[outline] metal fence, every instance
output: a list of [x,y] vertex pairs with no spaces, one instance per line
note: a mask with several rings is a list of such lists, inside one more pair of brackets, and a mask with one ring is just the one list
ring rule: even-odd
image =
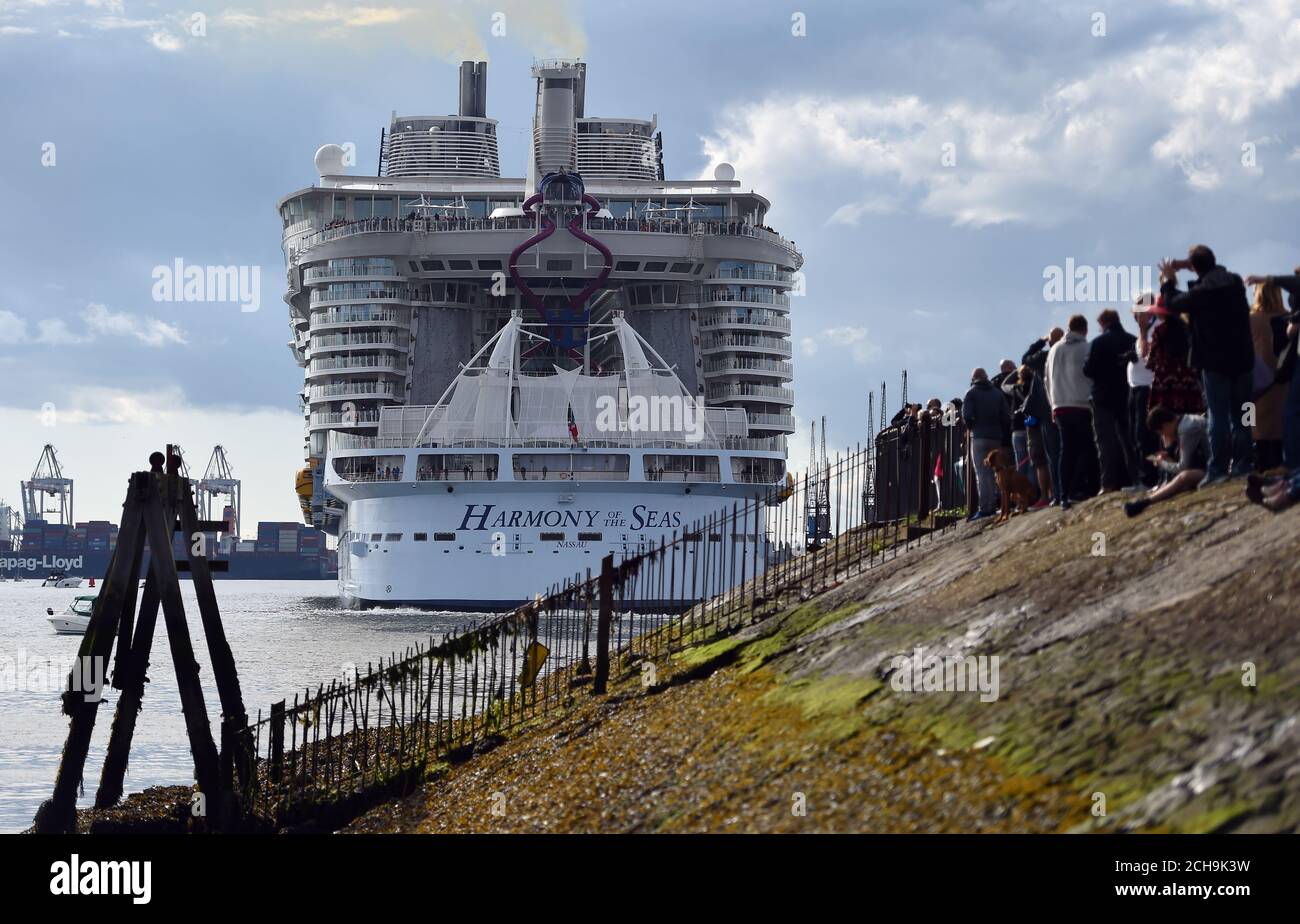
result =
[[824,462],[802,477],[719,510],[661,539],[657,547],[624,557],[606,556],[599,572],[569,577],[513,612],[481,622],[382,660],[361,671],[276,704],[248,728],[253,750],[243,797],[244,810],[281,825],[329,814],[331,806],[343,816],[377,794],[409,787],[437,762],[459,760],[510,730],[590,693],[604,693],[610,680],[640,661],[731,631],[840,582],[949,527],[956,519],[964,433],[930,420],[881,432],[873,446],[859,447]]
[[875,439],[875,482],[878,497],[873,514],[875,518],[884,521],[908,517],[926,517],[933,511],[954,511],[974,508],[974,480],[966,476],[972,471],[968,457],[966,431],[960,416],[951,411],[910,416],[880,432]]

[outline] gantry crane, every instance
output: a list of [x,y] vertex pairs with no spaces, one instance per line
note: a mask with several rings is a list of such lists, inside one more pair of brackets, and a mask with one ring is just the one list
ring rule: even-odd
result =
[[821,439],[818,443],[817,422],[813,422],[806,506],[806,549],[813,550],[820,548],[825,541],[831,538],[830,527],[830,468],[826,445],[826,419],[824,415],[821,419]]
[[24,521],[42,520],[53,524],[74,526],[74,486],[73,479],[65,477],[53,446],[46,443],[30,480],[21,482]]
[[[204,520],[225,519],[223,507],[227,505],[232,509],[232,528],[230,535],[239,536],[241,508],[241,481],[234,476],[223,446],[217,444],[213,449],[203,476],[196,484],[196,502],[200,518]],[[214,507],[219,515],[215,517],[212,515]],[[222,498],[227,499],[227,504],[219,503]]]

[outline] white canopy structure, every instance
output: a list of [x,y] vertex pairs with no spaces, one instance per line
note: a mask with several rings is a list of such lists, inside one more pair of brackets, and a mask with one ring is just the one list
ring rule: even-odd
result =
[[578,440],[626,445],[718,443],[719,438],[746,437],[748,430],[744,410],[727,408],[704,409],[703,400],[688,393],[675,373],[617,311],[611,322],[623,361],[621,371],[592,375],[581,370],[555,367],[553,375],[525,372],[520,369],[520,337],[526,333],[518,313],[471,359],[433,407],[385,409],[399,412],[381,417],[380,438],[411,441],[416,445],[532,445],[573,441],[575,429]]

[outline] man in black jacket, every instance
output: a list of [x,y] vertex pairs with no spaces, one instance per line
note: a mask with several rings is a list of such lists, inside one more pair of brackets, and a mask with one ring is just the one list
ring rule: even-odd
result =
[[[1190,247],[1188,260],[1163,260],[1160,265],[1164,303],[1170,312],[1189,316],[1192,337],[1191,366],[1200,369],[1206,402],[1210,445],[1209,460],[1203,485],[1228,479],[1230,462],[1232,476],[1243,476],[1251,472],[1252,436],[1244,418],[1245,406],[1252,400],[1254,353],[1245,288],[1241,277],[1218,265],[1212,250],[1203,244]],[[1181,270],[1193,270],[1198,277],[1184,293],[1177,288],[1177,273]]]
[[1091,398],[1094,434],[1096,439],[1101,473],[1101,493],[1116,491],[1131,485],[1137,465],[1128,422],[1128,399],[1127,364],[1137,339],[1123,328],[1118,312],[1107,308],[1099,314],[1097,320],[1102,332],[1091,342],[1083,373],[1092,379]]

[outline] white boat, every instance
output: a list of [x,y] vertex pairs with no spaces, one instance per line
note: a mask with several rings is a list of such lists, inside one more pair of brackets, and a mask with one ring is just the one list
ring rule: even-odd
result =
[[76,597],[63,614],[54,614],[52,609],[47,609],[47,618],[57,634],[66,635],[83,635],[89,625],[96,597],[92,595],[82,595]]
[[75,576],[70,576],[61,571],[55,571],[50,573],[42,583],[41,587],[72,588],[76,588],[81,586],[83,578]]

